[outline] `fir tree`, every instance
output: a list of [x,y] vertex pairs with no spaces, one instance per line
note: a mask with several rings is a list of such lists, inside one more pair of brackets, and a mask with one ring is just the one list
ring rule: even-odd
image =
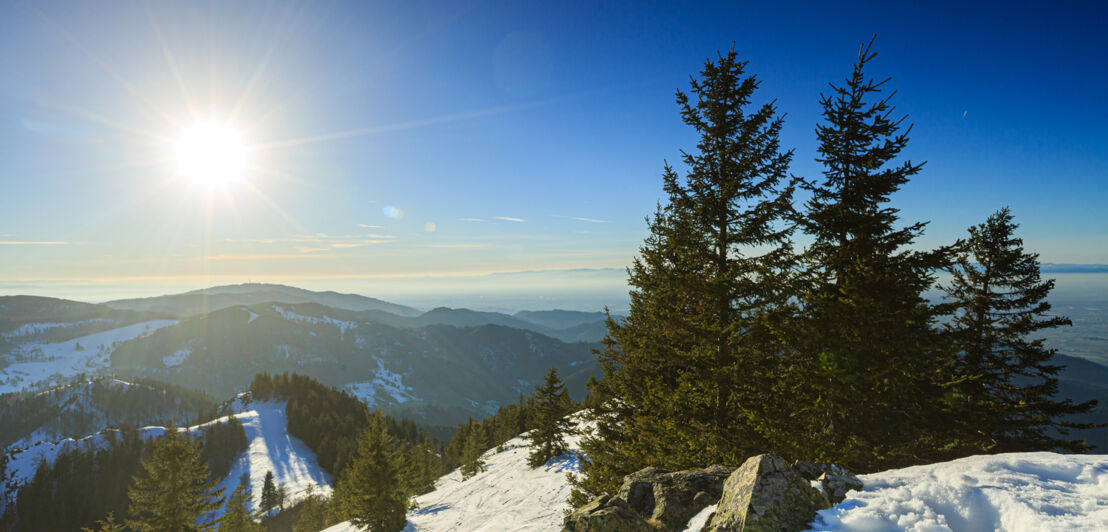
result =
[[1066,435],[1070,429],[1087,429],[1095,425],[1065,421],[1067,416],[1089,412],[1095,405],[1095,400],[1080,404],[1052,399],[1058,388],[1056,376],[1061,367],[1050,363],[1056,350],[1045,347],[1043,338],[1028,338],[1040,331],[1072,324],[1068,318],[1049,314],[1051,307],[1046,298],[1054,285],[1054,280],[1041,280],[1037,254],[1024,252],[1022,240],[1015,236],[1016,225],[1007,207],[990,216],[986,222],[969,229],[969,236],[961,246],[952,273],[952,283],[943,289],[957,310],[949,327],[959,353],[955,363],[959,384],[958,409],[953,417],[965,430],[970,452],[1008,452],[1050,450],[1082,452],[1088,449],[1082,441],[1059,439],[1055,434]]
[[705,64],[699,79],[691,79],[691,94],[676,93],[682,119],[701,136],[695,152],[682,155],[688,171],[683,178],[667,163],[662,176],[668,202],[660,206],[649,223],[650,233],[629,271],[631,311],[625,321],[608,320],[608,336],[598,357],[605,375],[593,393],[613,398],[590,410],[598,429],[582,443],[588,460],[582,464],[583,480],[577,487],[590,493],[615,492],[621,477],[647,465],[680,469],[711,463],[740,463],[749,455],[766,450],[764,400],[781,343],[776,323],[791,313],[789,298],[793,291],[795,257],[790,242],[794,180],[786,175],[792,152],[782,152],[778,139],[783,123],[773,103],[751,105],[759,83],[733,50]]
[[528,459],[528,465],[533,468],[543,465],[553,458],[559,456],[569,450],[564,437],[571,432],[570,422],[564,417],[569,413],[565,405],[568,398],[564,383],[558,375],[556,368],[552,367],[547,374],[543,385],[537,388],[533,396],[535,421],[534,427],[526,436],[531,449]]
[[369,427],[359,440],[357,454],[336,488],[332,502],[336,514],[341,518],[350,520],[357,527],[374,532],[397,532],[405,527],[406,515],[410,505],[409,494],[405,492],[401,477],[402,467],[399,447],[387,431],[385,418],[379,411],[371,417]]
[[219,520],[219,532],[264,532],[266,528],[254,521],[257,516],[251,510],[251,491],[249,483],[249,475],[244,473],[240,479],[239,485],[234,489],[226,504],[224,513]]
[[263,486],[260,498],[260,509],[264,514],[277,507],[277,490],[274,475],[272,471],[267,471],[263,482]]
[[149,457],[142,460],[144,474],[133,478],[133,483],[128,492],[130,500],[128,527],[137,532],[178,532],[212,530],[216,524],[206,520],[207,515],[219,508],[222,503],[223,488],[216,489],[219,480],[210,478],[209,471],[199,442],[192,441],[190,436],[171,425],[157,443]]
[[305,496],[300,503],[300,509],[298,518],[293,530],[296,532],[317,532],[328,527],[330,522],[327,519],[327,500],[320,494],[315,491],[314,484],[309,484],[305,492]]
[[940,378],[945,351],[934,329],[936,311],[922,295],[934,284],[934,272],[947,264],[949,249],[930,252],[909,249],[923,231],[925,222],[898,227],[899,211],[887,205],[892,195],[920,171],[922,164],[894,161],[907,144],[911,127],[901,130],[904,118],[893,118],[892,93],[880,97],[887,81],[873,81],[863,70],[875,56],[871,43],[862,47],[850,77],[821,98],[824,122],[817,126],[819,161],[825,167],[823,181],[805,183],[812,194],[802,224],[814,240],[805,253],[811,284],[802,299],[807,320],[803,334],[795,335],[805,355],[794,363],[805,370],[790,373],[792,389],[804,389],[808,395],[795,397],[799,412],[791,418],[801,424],[792,428],[796,448],[781,452],[840,463],[855,470],[918,463],[943,445]]
[[464,441],[462,453],[462,462],[460,469],[463,480],[466,480],[485,470],[485,463],[481,455],[487,450],[486,443],[487,439],[483,425],[475,422],[470,418],[467,434]]
[[121,522],[116,521],[113,513],[109,513],[105,519],[97,521],[95,530],[86,527],[82,528],[82,532],[124,532],[126,529],[125,525]]

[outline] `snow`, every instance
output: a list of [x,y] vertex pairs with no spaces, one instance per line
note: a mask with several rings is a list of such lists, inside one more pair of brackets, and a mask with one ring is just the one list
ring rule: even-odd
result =
[[1015,532],[1074,530],[1108,530],[1108,455],[1067,455],[1040,452],[974,456],[947,462],[858,476],[866,486],[863,490],[849,492],[846,500],[833,508],[820,512],[812,530],[829,531],[849,530],[866,531],[962,531],[969,532],[1003,530]]
[[249,443],[247,451],[238,457],[221,484],[228,494],[236,487],[242,474],[249,473],[254,507],[258,507],[266,473],[272,471],[277,485],[284,484],[288,490],[287,507],[302,498],[309,485],[315,486],[315,493],[329,496],[333,488],[332,478],[319,465],[314,452],[298,439],[287,434],[286,402],[252,402],[235,415],[242,423]]
[[167,369],[181,365],[191,354],[191,349],[181,349],[171,354],[163,357],[162,362]]
[[340,336],[340,340],[344,339],[345,333],[348,329],[355,329],[358,325],[356,322],[337,320],[324,315],[320,318],[298,314],[279,306],[275,305],[271,307],[286,319],[290,320],[306,322],[314,325],[323,323],[333,325],[339,329]]
[[690,519],[683,532],[701,532],[704,526],[706,526],[708,520],[718,507],[717,503],[706,507]]
[[349,392],[370,407],[377,406],[379,394],[387,394],[395,404],[401,404],[413,400],[420,400],[412,394],[412,389],[403,384],[403,375],[388,370],[381,359],[375,357],[378,367],[373,380],[350,383],[344,386]]
[[[504,445],[505,451],[490,450],[484,454],[487,470],[463,482],[460,472],[456,470],[442,477],[436,484],[436,490],[416,498],[418,508],[408,513],[408,524],[404,532],[480,531],[499,532],[530,530],[560,530],[570,490],[565,473],[578,471],[577,455],[573,452],[554,458],[543,466],[533,469],[527,465],[529,449],[524,438],[515,438]],[[352,532],[359,530],[347,522],[328,528],[325,532]],[[576,449],[580,437],[574,436],[566,439],[572,449]]]
[[248,309],[243,307],[238,308],[243,311],[248,313],[248,317],[247,324],[249,324],[259,317],[258,314]]
[[0,353],[0,361],[11,360],[10,364],[0,369],[0,393],[17,392],[38,385],[62,382],[81,373],[93,373],[107,369],[110,365],[110,355],[115,345],[177,323],[176,320],[151,320],[56,343],[27,342],[19,345],[10,353]]
[[51,329],[60,328],[65,328],[93,323],[104,322],[109,322],[110,320],[102,318],[71,322],[62,322],[60,323],[52,322],[30,323],[24,324],[17,328],[2,335],[4,339],[9,339],[35,335]]

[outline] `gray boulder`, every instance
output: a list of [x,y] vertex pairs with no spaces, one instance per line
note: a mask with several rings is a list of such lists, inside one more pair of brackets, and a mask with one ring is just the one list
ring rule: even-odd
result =
[[783,532],[806,530],[818,511],[832,506],[826,497],[782,458],[774,455],[763,454],[750,458],[727,478],[723,488],[723,493],[716,510],[705,530],[709,532]]
[[[688,521],[704,508],[718,501],[723,491],[723,484],[735,468],[718,465],[714,465],[705,469],[674,472],[653,467],[644,469],[627,476],[615,497],[603,496],[582,507],[566,518],[564,530],[576,532],[580,531],[609,530],[597,528],[594,523],[620,523],[625,525],[617,530],[682,531]],[[626,523],[628,511],[646,528],[634,528]]]
[[861,490],[864,486],[860,479],[854,475],[847,473],[843,474],[825,473],[817,479],[822,486],[824,494],[832,505],[836,505],[845,500],[847,492],[854,490]]
[[657,532],[649,525],[637,514],[633,511],[624,500],[604,495],[579,508],[567,517],[563,524],[563,532]]

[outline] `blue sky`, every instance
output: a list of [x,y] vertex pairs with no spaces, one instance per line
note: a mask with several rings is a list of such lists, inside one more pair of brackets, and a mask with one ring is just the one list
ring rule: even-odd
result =
[[[440,291],[495,272],[625,267],[647,232],[643,219],[661,198],[660,167],[694,146],[694,135],[680,120],[673,96],[710,55],[733,44],[762,82],[757,101],[775,99],[787,117],[781,143],[796,150],[792,173],[813,177],[819,92],[847,75],[860,44],[878,34],[872,75],[891,78],[898,107],[915,125],[907,155],[928,165],[894,200],[906,220],[932,220],[921,247],[950,242],[1004,204],[1012,207],[1028,247],[1055,263],[1108,263],[1108,131],[1108,69],[1103,68],[1108,39],[1097,27],[1108,12],[1100,3],[1010,4],[805,3],[519,2],[228,2],[138,3],[3,3],[0,28],[0,293],[46,293],[93,285],[88,298],[146,294],[232,282],[267,281],[362,292],[430,276]],[[166,160],[167,147],[192,121],[208,118],[231,122],[242,132],[253,168],[243,183],[213,193],[180,180]]]

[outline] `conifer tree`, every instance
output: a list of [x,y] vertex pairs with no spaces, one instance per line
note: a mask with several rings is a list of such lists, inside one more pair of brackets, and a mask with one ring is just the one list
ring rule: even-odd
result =
[[561,455],[569,450],[564,438],[571,432],[570,422],[564,417],[569,413],[566,407],[568,395],[563,382],[556,371],[552,366],[545,377],[544,384],[535,390],[533,397],[534,405],[534,427],[526,436],[531,449],[528,459],[528,465],[533,468],[543,465],[553,458]]
[[314,484],[309,484],[305,492],[305,496],[300,503],[300,512],[296,523],[293,528],[294,532],[317,532],[328,527],[329,523],[327,519],[327,500],[320,494],[315,491]]
[[888,80],[874,81],[863,70],[875,56],[870,44],[862,47],[850,77],[821,98],[824,122],[817,126],[819,161],[824,166],[823,179],[804,185],[812,193],[801,224],[814,241],[805,252],[811,284],[802,299],[807,320],[805,334],[796,335],[806,356],[795,363],[806,370],[790,373],[794,384],[808,392],[796,402],[801,412],[792,418],[804,426],[793,427],[797,449],[783,451],[813,459],[833,461],[863,472],[877,467],[919,463],[933,449],[942,449],[940,384],[944,350],[933,329],[936,310],[922,295],[934,284],[934,272],[947,264],[949,250],[913,251],[910,247],[927,224],[913,223],[899,228],[899,210],[888,206],[891,196],[922,168],[922,164],[895,161],[908,142],[910,126],[902,130],[903,118],[896,118],[890,100],[895,92],[880,96]]
[[796,258],[791,249],[791,198],[797,181],[786,175],[792,154],[781,149],[778,136],[784,123],[773,102],[752,105],[758,82],[733,50],[705,64],[699,78],[690,80],[690,93],[676,93],[683,120],[701,136],[694,152],[682,154],[687,171],[683,178],[666,163],[662,177],[667,200],[649,221],[650,233],[629,271],[631,311],[625,321],[608,320],[608,336],[598,357],[604,369],[603,381],[592,391],[613,399],[591,410],[598,432],[584,439],[583,479],[577,487],[590,493],[615,492],[621,477],[647,465],[679,469],[714,463],[740,463],[749,455],[766,450],[763,402],[781,346],[777,324],[794,311],[790,307]]
[[1054,280],[1041,279],[1037,254],[1024,252],[1022,239],[1015,236],[1017,227],[1007,207],[990,216],[985,223],[969,228],[969,237],[961,244],[952,272],[952,283],[943,289],[957,310],[949,327],[958,352],[955,363],[959,395],[958,407],[951,419],[964,427],[970,452],[1008,452],[1050,450],[1082,452],[1088,449],[1082,441],[1057,438],[1055,434],[1067,435],[1070,429],[1092,428],[1093,424],[1082,424],[1066,421],[1067,416],[1088,412],[1096,405],[1095,400],[1079,404],[1053,398],[1058,388],[1056,375],[1062,366],[1050,364],[1056,350],[1045,347],[1043,338],[1028,338],[1040,331],[1072,324],[1068,318],[1049,314],[1051,307],[1046,298],[1054,286]]
[[486,470],[482,454],[487,450],[485,444],[487,439],[483,425],[475,422],[470,418],[468,429],[464,443],[462,453],[462,462],[460,470],[463,480],[467,480],[477,474]]
[[277,501],[278,495],[273,472],[271,470],[266,473],[264,478],[262,491],[260,498],[260,509],[264,514],[277,507]]
[[206,520],[208,515],[222,505],[223,488],[215,489],[219,481],[210,478],[209,471],[199,442],[191,440],[190,436],[174,427],[170,426],[155,445],[150,456],[142,460],[143,474],[133,478],[133,483],[128,492],[130,504],[127,526],[136,532],[178,532],[212,530],[216,524]]
[[347,468],[334,493],[332,504],[334,511],[340,518],[350,520],[356,527],[372,532],[397,532],[404,528],[406,521],[406,513],[410,506],[410,495],[405,492],[403,479],[401,479],[402,466],[399,447],[388,432],[383,414],[379,410],[371,417],[368,429],[363,434],[358,443],[358,451],[353,461]]
[[235,488],[227,501],[224,513],[219,520],[219,532],[264,532],[266,528],[254,521],[257,516],[251,510],[251,491],[249,483],[249,475],[244,473],[240,479],[239,485]]
[[113,513],[109,513],[107,517],[104,519],[97,521],[95,530],[86,527],[82,528],[82,532],[124,532],[126,529],[125,525],[121,522],[116,521]]

